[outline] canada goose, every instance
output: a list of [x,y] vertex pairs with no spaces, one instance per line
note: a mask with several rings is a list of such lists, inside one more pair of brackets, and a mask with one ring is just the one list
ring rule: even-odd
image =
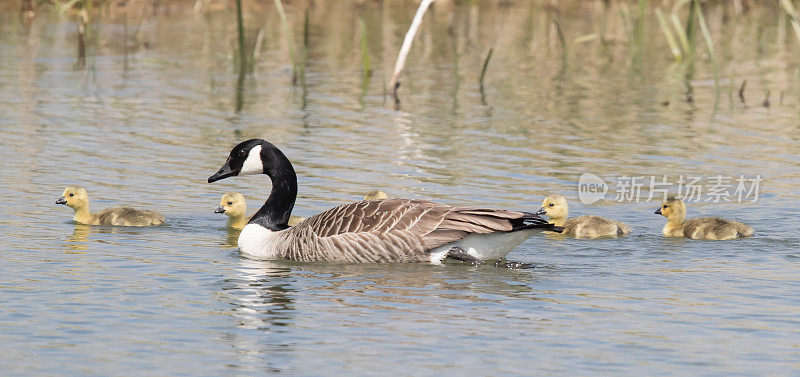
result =
[[[215,213],[225,213],[228,217],[228,221],[225,227],[236,229],[242,229],[247,223],[249,219],[246,214],[246,201],[243,195],[237,192],[228,192],[223,195],[220,201],[220,205],[216,208]],[[306,219],[303,217],[291,215],[287,225],[293,226]]]
[[128,207],[114,207],[95,213],[90,213],[88,195],[86,189],[80,186],[69,186],[64,189],[63,195],[54,203],[66,205],[74,210],[74,221],[81,224],[92,225],[142,226],[157,225],[164,223],[164,216],[154,211],[146,210],[139,210]]
[[607,236],[616,236],[631,234],[631,229],[624,223],[593,215],[589,215],[568,219],[568,205],[565,197],[559,194],[550,194],[542,201],[542,211],[548,215],[552,223],[563,228],[562,234],[572,237],[579,238],[593,238]]
[[[214,213],[225,213],[228,217],[228,221],[225,227],[236,229],[242,229],[247,223],[249,219],[246,215],[246,201],[243,195],[237,192],[228,192],[223,195],[220,201],[220,205],[215,209]],[[389,197],[385,192],[378,190],[374,190],[369,192],[364,196],[364,200],[379,199],[384,199]],[[290,227],[298,224],[307,218],[294,215],[291,215],[288,224]]]
[[654,213],[667,217],[667,222],[662,231],[663,235],[675,237],[686,237],[694,239],[724,240],[740,237],[748,237],[753,236],[754,231],[751,226],[738,222],[715,217],[711,218],[695,218],[686,220],[686,206],[683,200],[675,198],[667,198]]
[[342,205],[312,216],[294,227],[289,227],[288,221],[297,196],[297,178],[292,165],[283,153],[269,142],[259,139],[252,139],[242,142],[233,148],[223,166],[207,179],[209,183],[233,176],[259,174],[267,174],[273,182],[269,198],[242,230],[237,242],[241,252],[263,259],[283,259],[303,261],[387,262],[429,262],[437,265],[447,257],[475,263],[499,259],[532,235],[543,230],[560,230],[534,213],[483,208],[453,207],[424,200],[406,199],[390,199],[368,200]]

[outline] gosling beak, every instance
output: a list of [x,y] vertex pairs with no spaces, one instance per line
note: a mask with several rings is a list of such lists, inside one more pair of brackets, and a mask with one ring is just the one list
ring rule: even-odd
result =
[[55,201],[55,204],[59,205],[63,205],[67,204],[67,202],[65,198],[63,197],[61,197]]
[[662,215],[661,208],[657,209],[654,213],[660,215]]
[[215,209],[214,213],[225,213],[226,211],[223,206],[219,206]]
[[545,215],[546,215],[546,211],[544,207],[541,207],[538,211],[533,214],[540,216]]

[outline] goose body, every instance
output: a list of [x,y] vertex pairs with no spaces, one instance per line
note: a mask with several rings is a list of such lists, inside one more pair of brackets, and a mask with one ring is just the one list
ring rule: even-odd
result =
[[667,218],[667,223],[662,230],[662,235],[673,237],[685,237],[695,239],[722,240],[743,237],[750,237],[754,235],[754,231],[752,227],[740,222],[713,217],[686,219],[686,206],[683,200],[669,197],[655,213],[663,216]]
[[60,198],[54,203],[66,205],[75,211],[74,221],[81,224],[90,225],[142,226],[159,225],[164,222],[164,216],[157,212],[148,210],[141,210],[128,207],[115,207],[103,210],[96,213],[92,213],[89,208],[88,192],[82,186],[67,186]]
[[261,259],[283,259],[303,261],[382,262],[418,262],[441,263],[453,247],[458,247],[477,260],[491,260],[503,257],[530,236],[543,230],[560,230],[534,213],[483,208],[457,207],[416,199],[383,199],[365,200],[338,206],[310,217],[293,227],[287,225],[296,198],[297,190],[296,176],[290,162],[275,146],[263,140],[253,139],[241,143],[234,148],[223,167],[208,179],[212,182],[232,176],[264,173],[271,177],[273,188],[264,206],[252,217],[239,236],[238,245],[241,252]]
[[568,215],[568,205],[565,198],[559,194],[549,194],[543,201],[541,210],[549,216],[552,223],[563,228],[562,234],[566,236],[578,238],[616,237],[626,235],[631,233],[630,227],[622,222],[616,221],[593,215],[589,215],[572,218],[567,219]]

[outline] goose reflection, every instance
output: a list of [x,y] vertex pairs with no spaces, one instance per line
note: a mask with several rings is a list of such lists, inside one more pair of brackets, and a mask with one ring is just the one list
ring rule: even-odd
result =
[[291,268],[278,262],[259,261],[240,258],[237,267],[221,281],[222,289],[221,299],[228,304],[231,309],[225,312],[235,321],[234,327],[244,331],[229,331],[222,338],[234,348],[239,358],[239,365],[230,365],[237,369],[250,368],[271,373],[279,373],[283,370],[277,366],[284,363],[280,361],[283,357],[291,358],[294,351],[292,344],[282,339],[278,334],[291,331],[295,313],[293,290],[290,286],[294,279],[291,273]]
[[290,267],[277,262],[259,261],[241,258],[238,266],[235,270],[234,276],[226,278],[222,283],[225,298],[232,307],[232,315],[239,320],[238,326],[243,328],[275,331],[274,326],[285,326],[291,323],[291,314],[294,308],[290,285],[293,279]]

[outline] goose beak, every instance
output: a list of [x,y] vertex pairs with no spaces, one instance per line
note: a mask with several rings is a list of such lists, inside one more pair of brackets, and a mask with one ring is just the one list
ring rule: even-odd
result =
[[223,206],[219,206],[215,209],[214,213],[225,213],[226,211]]
[[227,178],[233,176],[237,175],[238,173],[234,171],[230,168],[228,163],[226,162],[217,172],[208,178],[208,183],[210,183]]
[[662,214],[661,209],[660,207],[659,209],[658,209],[653,213],[660,215]]
[[65,198],[63,196],[55,201],[55,204],[59,205],[63,205],[67,204],[67,202]]
[[540,216],[545,215],[546,215],[546,211],[544,207],[541,207],[538,211],[533,214]]

